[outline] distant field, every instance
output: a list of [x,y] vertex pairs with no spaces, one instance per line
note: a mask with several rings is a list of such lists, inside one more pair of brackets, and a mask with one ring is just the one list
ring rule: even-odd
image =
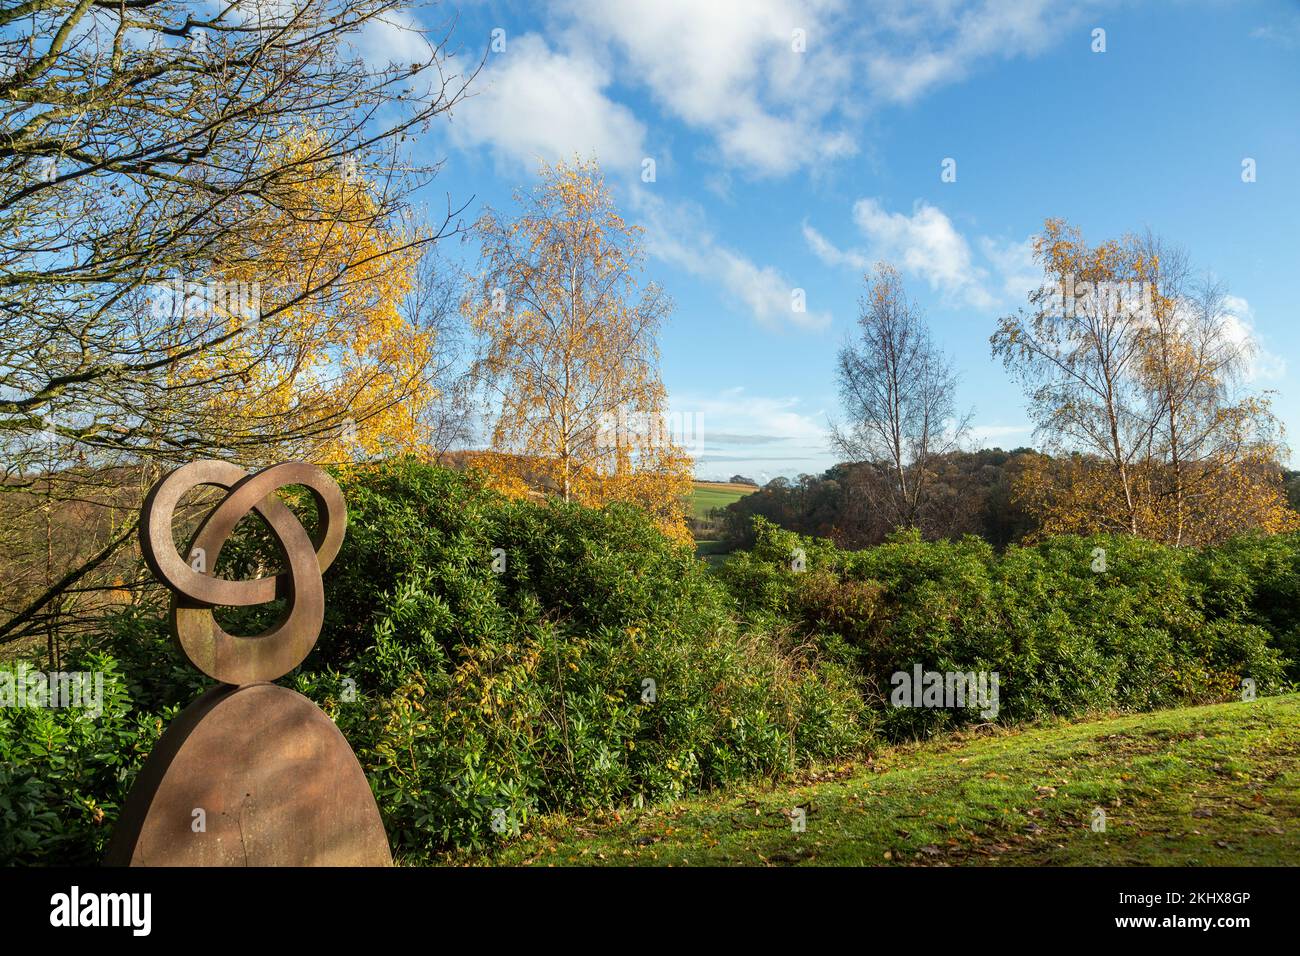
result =
[[[757,490],[753,485],[723,482],[694,481],[690,504],[690,516],[699,521],[705,521],[712,509],[724,507]],[[716,565],[726,560],[723,543],[711,537],[718,532],[711,526],[696,527],[696,555]]]
[[711,509],[724,507],[757,490],[754,486],[742,484],[719,482],[694,481],[691,502],[691,515],[700,519],[706,518]]

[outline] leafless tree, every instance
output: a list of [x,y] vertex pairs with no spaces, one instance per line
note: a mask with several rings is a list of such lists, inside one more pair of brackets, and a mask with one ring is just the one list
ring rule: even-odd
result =
[[860,302],[857,340],[844,345],[838,358],[838,383],[847,422],[832,433],[836,448],[852,460],[870,463],[876,480],[864,482],[864,491],[874,499],[871,503],[893,527],[926,527],[932,519],[929,494],[935,460],[958,447],[969,426],[970,415],[958,416],[954,400],[958,379],[950,359],[936,347],[919,308],[907,298],[899,273],[891,265],[880,263],[874,277],[866,276],[866,291]]

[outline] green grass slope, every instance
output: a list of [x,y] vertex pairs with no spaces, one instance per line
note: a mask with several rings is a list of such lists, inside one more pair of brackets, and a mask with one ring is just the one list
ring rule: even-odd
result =
[[[606,812],[590,819],[542,818],[492,858],[462,858],[456,861],[516,865],[1277,865],[1300,865],[1300,694],[1248,702],[1197,707],[1080,723],[993,730],[885,750],[865,760],[776,787],[752,788],[639,811]],[[798,806],[805,812],[806,831],[794,832],[790,810]],[[1105,813],[1104,833],[1092,829],[1098,808]]]
[[[732,483],[694,481],[689,503],[689,514],[698,521],[706,520],[712,510],[724,508],[757,490],[754,486]],[[716,565],[725,559],[725,548],[723,542],[707,536],[696,540],[696,555],[707,560]]]
[[753,486],[731,483],[695,481],[693,485],[690,503],[690,514],[699,519],[706,518],[712,509],[723,508],[758,490]]

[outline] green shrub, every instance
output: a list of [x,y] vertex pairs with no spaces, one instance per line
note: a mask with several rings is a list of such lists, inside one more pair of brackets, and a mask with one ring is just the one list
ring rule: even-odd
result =
[[[326,576],[327,614],[320,641],[291,681],[334,719],[357,753],[375,792],[394,850],[401,859],[417,862],[446,847],[490,847],[539,812],[588,809],[669,798],[848,754],[868,740],[872,725],[852,674],[806,647],[785,646],[766,630],[738,628],[727,591],[688,550],[668,540],[638,509],[507,501],[485,489],[477,478],[407,461],[393,461],[339,475],[349,511],[348,536]],[[0,714],[0,752],[8,758],[0,794],[0,818],[17,826],[0,839],[0,862],[88,862],[97,858],[134,772],[174,710],[196,697],[206,681],[173,648],[161,616],[133,611],[118,617],[98,660],[119,678],[119,708],[98,722],[58,709]],[[223,550],[217,573],[242,577],[256,573],[275,554],[258,522],[248,520]],[[220,611],[222,623],[248,634],[266,626],[277,607]],[[314,518],[305,498],[295,502],[310,529]],[[493,570],[494,548],[504,552],[504,570]],[[41,765],[57,756],[57,773]]]
[[1300,682],[1300,534],[1270,536],[1251,534],[1233,539],[1218,547],[1201,551],[1190,561],[1189,573],[1204,588],[1204,601],[1208,613],[1258,625],[1269,633],[1271,643],[1287,662],[1287,676],[1293,682]]
[[[869,724],[852,680],[818,681],[816,660],[782,650],[759,634],[738,632],[726,592],[689,551],[665,538],[639,509],[503,501],[469,477],[401,461],[358,473],[343,484],[350,508],[350,532],[327,583],[332,616],[319,646],[323,663],[354,679],[364,696],[336,713],[371,775],[394,842],[417,857],[446,845],[479,846],[497,838],[492,821],[511,829],[539,811],[589,809],[668,798],[845,754],[862,744]],[[494,550],[505,558],[503,571],[493,569]]]
[[[981,539],[927,542],[914,533],[896,533],[878,547],[847,553],[757,520],[755,549],[726,564],[718,573],[751,621],[784,614],[830,658],[853,665],[862,676],[869,701],[881,711],[881,732],[892,739],[930,734],[958,723],[982,720],[975,709],[890,707],[891,676],[919,664],[927,671],[986,672],[999,674],[999,720],[1011,721],[1120,709],[1137,710],[1229,698],[1238,694],[1243,678],[1253,679],[1260,694],[1284,688],[1287,642],[1297,631],[1282,597],[1296,584],[1295,546],[1270,539],[1248,539],[1211,552],[1181,551],[1131,537],[1056,537],[1033,547],[1013,547],[1000,557]],[[797,550],[807,557],[802,573],[791,566],[789,556]],[[1105,570],[1093,570],[1098,548],[1105,552]]]
[[[133,709],[126,682],[116,660],[99,652],[70,659],[66,670],[97,672],[104,678],[103,713],[96,715],[83,708],[0,707],[0,863],[87,865],[100,861],[131,780],[175,711],[169,708],[153,713]],[[19,678],[19,664],[0,663],[0,670]]]
[[[1297,666],[1300,537],[1248,537],[1197,553],[1124,537],[1060,537],[999,554],[979,539],[931,542],[900,532],[873,549],[850,552],[755,521],[755,547],[712,571],[635,509],[504,500],[475,477],[399,459],[339,474],[349,511],[347,539],[326,576],[327,615],[317,646],[289,681],[335,719],[366,770],[398,858],[418,862],[450,847],[490,847],[545,811],[581,811],[669,799],[852,754],[876,737],[910,739],[986,718],[977,709],[891,707],[891,676],[912,669],[999,674],[999,722],[1229,699],[1249,677],[1261,694],[1282,690]],[[159,612],[135,607],[115,616],[107,639],[73,648],[66,668],[104,672],[110,688],[105,712],[0,708],[0,863],[90,863],[101,857],[124,795],[165,726],[208,682],[179,655]],[[224,576],[252,577],[275,558],[264,528],[250,519],[223,550],[217,571]],[[230,629],[254,634],[279,612],[271,606],[218,613]],[[305,495],[293,502],[310,529],[315,517]],[[1098,548],[1105,552],[1105,571],[1093,570]]]

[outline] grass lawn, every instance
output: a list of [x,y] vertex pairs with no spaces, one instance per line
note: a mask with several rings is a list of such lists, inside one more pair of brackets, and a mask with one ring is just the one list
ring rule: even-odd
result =
[[[450,862],[508,865],[1191,865],[1300,865],[1300,695],[1014,730],[992,729],[925,743],[885,749],[865,759],[776,786],[759,786],[638,811],[605,812],[589,818],[544,817],[492,857],[453,857]],[[790,808],[804,809],[806,832],[793,832]],[[1105,812],[1105,832],[1093,832],[1096,809]]]

